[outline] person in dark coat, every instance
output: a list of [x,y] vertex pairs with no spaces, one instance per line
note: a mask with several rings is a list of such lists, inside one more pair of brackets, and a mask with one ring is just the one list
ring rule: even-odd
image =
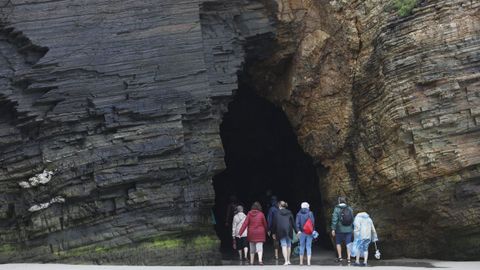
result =
[[282,253],[285,260],[284,265],[290,265],[291,246],[293,237],[293,233],[297,233],[297,230],[294,221],[293,215],[290,210],[286,209],[288,206],[285,201],[280,201],[279,205],[279,209],[276,215],[273,217],[271,231],[272,229],[272,235],[274,239],[280,242],[282,249]]
[[259,264],[263,266],[262,254],[263,256],[263,244],[266,240],[266,235],[268,228],[266,220],[259,202],[254,202],[251,209],[248,214],[240,230],[239,234],[242,235],[244,231],[248,228],[247,237],[250,247],[250,261],[253,266],[254,260],[254,256],[256,252],[258,255]]
[[[271,199],[270,203],[270,207],[267,214],[267,222],[269,229],[269,237],[272,230],[272,228],[273,220],[279,209],[279,208],[276,196],[272,196]],[[274,255],[275,259],[278,259],[279,244],[278,239],[272,239],[274,250]]]

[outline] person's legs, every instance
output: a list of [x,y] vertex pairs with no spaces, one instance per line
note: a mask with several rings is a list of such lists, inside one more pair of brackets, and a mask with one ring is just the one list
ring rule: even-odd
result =
[[288,265],[288,257],[287,250],[287,246],[283,246],[281,247],[282,249],[282,254],[284,258],[284,265]]
[[253,266],[254,262],[254,258],[256,251],[256,246],[254,242],[250,242],[249,244],[250,248],[250,262]]
[[285,238],[280,239],[280,243],[282,251],[282,255],[283,255],[285,261],[284,265],[288,265],[287,250],[287,243],[286,238],[287,240],[286,236]]
[[307,258],[307,265],[311,265],[311,261],[312,249],[311,251],[312,245],[313,237],[314,236],[308,235],[306,239]]
[[336,244],[336,247],[339,260],[340,259],[342,258],[342,251],[341,244]]
[[290,257],[291,249],[292,241],[291,239],[287,237],[286,239],[287,253],[287,264],[290,264]]
[[360,264],[360,254],[362,253],[361,246],[361,240],[359,239],[355,239],[353,243],[352,248],[354,250],[355,256],[355,261],[354,265],[357,266],[361,265]]
[[343,233],[336,233],[335,237],[337,253],[338,257],[337,258],[337,262],[343,261],[342,260],[342,242],[344,242],[345,238],[345,234]]
[[279,247],[279,243],[278,239],[272,239],[273,242],[274,252],[275,259],[278,259]]
[[300,261],[300,265],[303,265],[303,260],[306,244],[306,236],[303,232],[300,234],[299,241],[300,248],[299,253]]
[[259,264],[263,264],[263,242],[259,242],[257,243],[256,244],[256,248],[258,256]]
[[[370,241],[370,239],[362,239],[355,243],[358,244],[358,250],[356,256],[356,261],[355,265],[365,266],[367,265],[368,257],[368,248]],[[364,263],[361,264],[360,261],[360,255],[363,255],[364,259]]]
[[360,239],[357,244],[356,257],[356,262],[355,262],[358,266],[360,263],[360,256],[363,252],[361,248],[362,248],[361,241]]
[[240,237],[238,241],[236,242],[239,243],[237,246],[240,256],[241,260],[249,258],[248,257],[248,245],[247,238],[245,237]]
[[290,246],[288,247],[287,248],[287,254],[288,264],[290,265],[291,264],[290,260],[291,256],[291,246]]
[[235,246],[239,255],[239,259],[242,260],[242,251],[243,247],[241,242],[241,238],[237,237],[236,237],[234,241],[236,242],[236,245]]
[[367,265],[368,257],[368,248],[371,241],[370,239],[366,239],[365,241],[364,239],[363,248],[362,252],[363,250],[364,260],[364,264]]
[[345,238],[345,242],[347,254],[347,259],[348,263],[350,263],[350,259],[351,255],[350,249],[348,247],[349,244],[352,243],[352,233],[347,233]]

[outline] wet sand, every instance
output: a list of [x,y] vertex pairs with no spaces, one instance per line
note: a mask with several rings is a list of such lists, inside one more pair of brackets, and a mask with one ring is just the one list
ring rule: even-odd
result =
[[[76,265],[54,264],[8,264],[0,265],[0,270],[161,270],[188,269],[209,270],[230,269],[234,270],[247,269],[351,269],[361,269],[366,267],[357,267],[344,261],[336,264],[334,252],[330,250],[314,250],[314,254],[312,258],[312,266],[300,266],[298,256],[293,256],[291,260],[292,265],[288,266],[283,265],[284,261],[281,254],[278,260],[274,259],[272,249],[267,245],[264,258],[265,266],[254,265],[250,265],[244,261],[237,260],[236,253],[232,252],[223,253],[222,265],[218,266],[120,266],[98,265]],[[443,261],[423,259],[412,259],[378,260],[371,258],[367,268],[374,268],[379,270],[416,269],[430,269],[434,268],[468,270],[480,270],[480,261],[470,262],[463,262]]]

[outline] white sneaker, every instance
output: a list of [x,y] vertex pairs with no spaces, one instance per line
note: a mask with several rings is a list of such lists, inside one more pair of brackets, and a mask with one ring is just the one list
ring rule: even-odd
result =
[[291,265],[291,262],[290,261],[286,262],[289,264],[287,265]]
[[290,265],[288,264],[290,263],[286,262],[282,265]]

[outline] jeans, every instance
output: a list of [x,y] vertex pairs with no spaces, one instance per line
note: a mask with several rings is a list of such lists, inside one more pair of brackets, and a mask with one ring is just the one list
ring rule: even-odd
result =
[[299,238],[300,248],[299,255],[303,256],[304,255],[305,247],[307,251],[307,256],[311,256],[311,249],[313,237],[312,235],[308,235],[302,232]]
[[292,242],[290,238],[286,237],[285,237],[281,239],[280,238],[280,243],[282,247],[291,247]]

